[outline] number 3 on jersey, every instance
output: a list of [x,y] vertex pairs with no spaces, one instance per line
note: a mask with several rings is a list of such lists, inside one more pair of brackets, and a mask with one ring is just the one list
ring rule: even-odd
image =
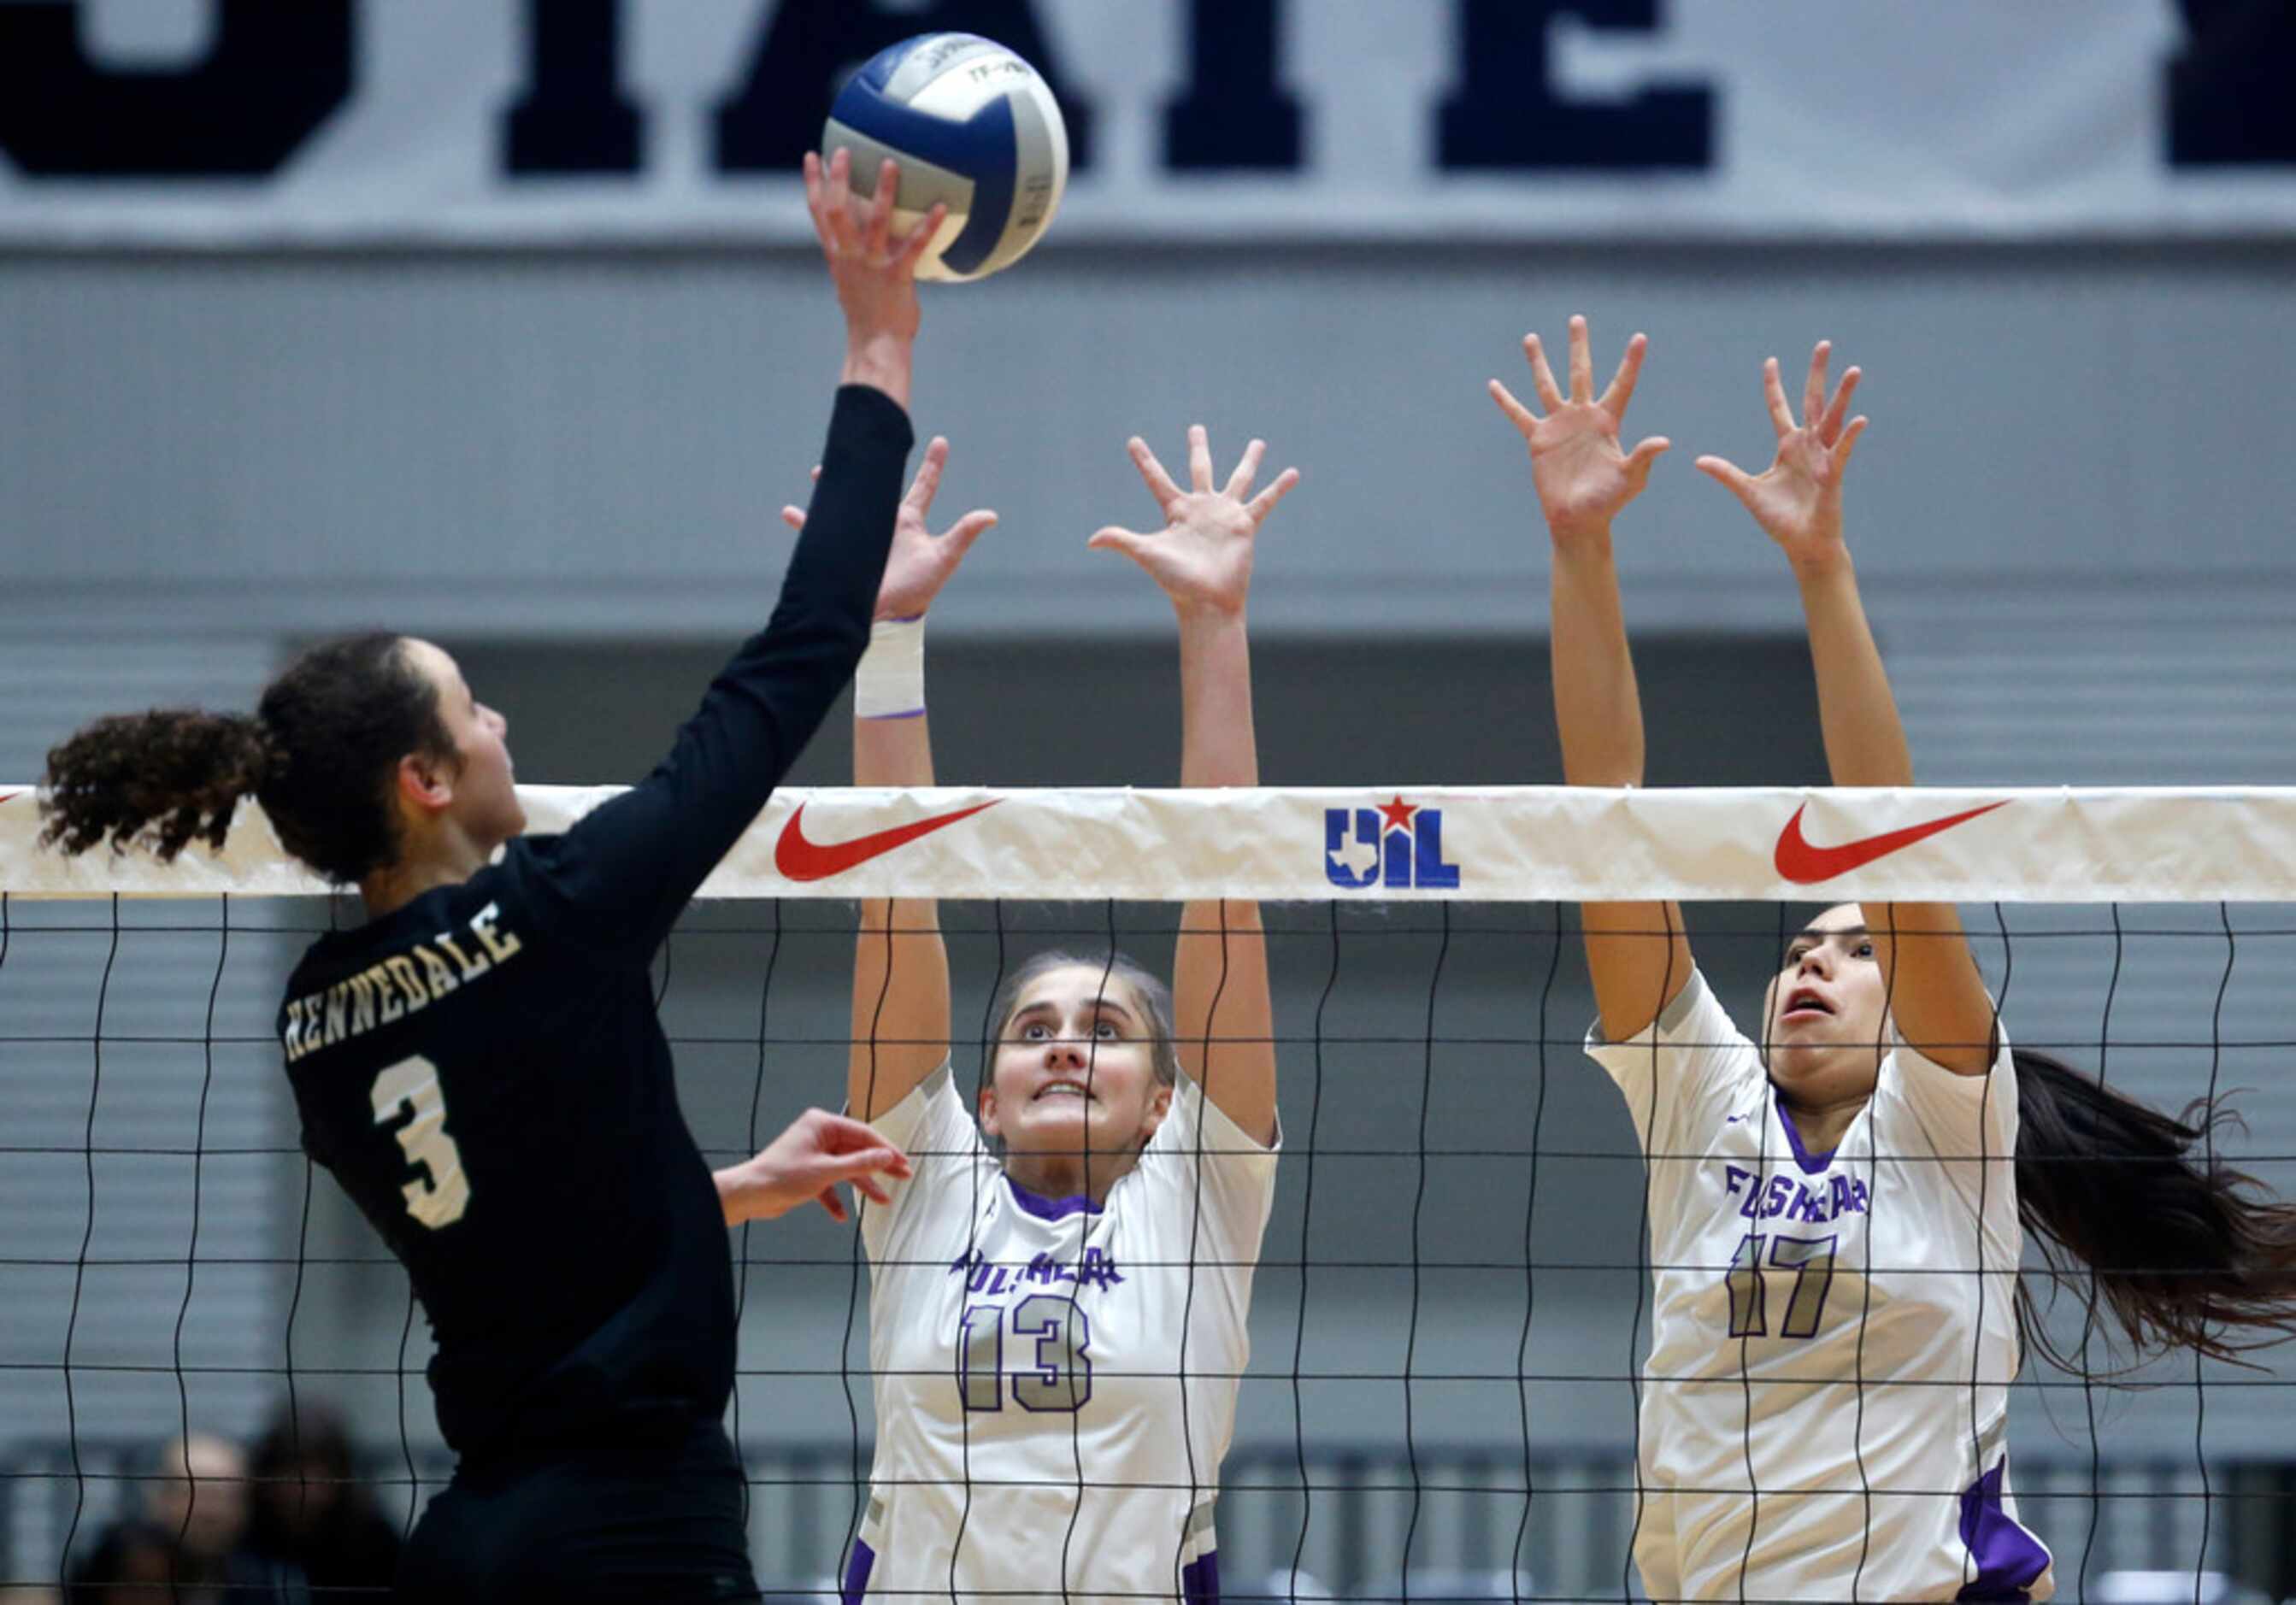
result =
[[410,1167],[427,1170],[428,1175],[407,1182],[402,1188],[409,1214],[427,1229],[439,1230],[462,1218],[470,1200],[470,1186],[462,1168],[458,1148],[445,1126],[445,1101],[433,1063],[418,1054],[389,1066],[375,1080],[371,1093],[375,1124],[381,1127],[410,1115],[393,1133]]

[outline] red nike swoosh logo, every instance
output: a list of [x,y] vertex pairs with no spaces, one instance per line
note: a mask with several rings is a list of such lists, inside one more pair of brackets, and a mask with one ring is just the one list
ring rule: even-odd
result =
[[800,826],[805,805],[801,803],[783,828],[776,842],[775,865],[780,874],[791,881],[806,882],[827,879],[994,806],[1001,798],[832,845],[808,840]]
[[0,792],[0,804],[3,804],[15,797],[26,794],[20,791]]
[[1782,878],[1798,884],[1811,884],[1845,874],[1906,847],[2005,805],[2009,798],[1954,815],[1834,847],[1818,847],[1807,840],[1800,825],[1808,803],[1804,803],[1784,826],[1776,844],[1774,864]]

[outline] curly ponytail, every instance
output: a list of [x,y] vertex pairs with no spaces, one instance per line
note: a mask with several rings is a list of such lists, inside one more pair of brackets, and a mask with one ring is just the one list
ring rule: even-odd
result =
[[103,717],[50,751],[41,806],[48,820],[41,839],[77,855],[109,839],[117,852],[141,846],[170,861],[194,839],[221,848],[241,798],[255,795],[287,850],[335,884],[351,884],[395,860],[399,847],[390,782],[400,757],[414,752],[452,762],[455,749],[439,713],[437,688],[409,659],[403,637],[378,632],[329,643],[308,651],[270,684],[254,717],[178,709]]
[[[2115,1093],[2050,1055],[2013,1048],[2021,1125],[2015,1167],[2021,1218],[2059,1284],[2083,1291],[2093,1316],[2102,1304],[2141,1357],[2177,1347],[2224,1360],[2296,1335],[2296,1208],[2275,1198],[2253,1178],[2195,1149],[2214,1130],[2237,1122],[2229,1109],[2199,1099],[2176,1118]],[[2048,1339],[2029,1287],[2020,1284],[2019,1314],[2026,1341],[2062,1370],[2081,1369]],[[2095,1275],[2091,1295],[2078,1268],[2084,1265]]]
[[178,709],[102,717],[48,753],[48,822],[41,839],[76,855],[111,839],[118,848],[139,842],[168,862],[194,839],[220,848],[241,797],[259,792],[275,758],[258,720],[249,717]]

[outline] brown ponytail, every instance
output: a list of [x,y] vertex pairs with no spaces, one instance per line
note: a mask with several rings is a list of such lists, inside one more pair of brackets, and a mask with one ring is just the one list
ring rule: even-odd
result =
[[43,804],[49,819],[41,840],[75,855],[110,839],[117,850],[142,845],[167,862],[196,839],[220,848],[241,797],[259,792],[274,762],[271,749],[256,718],[178,708],[102,718],[78,732],[47,755],[48,792]]
[[391,782],[400,758],[414,751],[451,762],[455,746],[439,714],[437,688],[410,659],[401,636],[377,633],[328,643],[305,652],[267,686],[255,717],[169,709],[99,719],[50,751],[42,807],[48,821],[42,839],[76,855],[109,839],[117,851],[141,846],[170,861],[194,839],[220,848],[240,798],[256,795],[286,849],[332,881],[348,885],[393,862],[399,848]]
[[[2296,1335],[2296,1209],[2206,1151],[2206,1137],[2237,1118],[2223,1105],[2200,1099],[2176,1118],[2115,1093],[2048,1054],[2013,1049],[2021,1120],[2015,1167],[2021,1217],[2058,1283],[2108,1311],[2139,1357],[2180,1347],[2224,1360]],[[2082,1369],[2048,1339],[2030,1288],[2020,1284],[2020,1319],[2028,1343],[2063,1370]]]

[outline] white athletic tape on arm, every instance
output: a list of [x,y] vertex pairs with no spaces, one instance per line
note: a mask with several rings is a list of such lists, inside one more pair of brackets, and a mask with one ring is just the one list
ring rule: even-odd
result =
[[855,712],[859,719],[913,717],[924,712],[923,656],[924,615],[905,619],[877,620],[873,624],[870,643],[857,669],[855,679]]

